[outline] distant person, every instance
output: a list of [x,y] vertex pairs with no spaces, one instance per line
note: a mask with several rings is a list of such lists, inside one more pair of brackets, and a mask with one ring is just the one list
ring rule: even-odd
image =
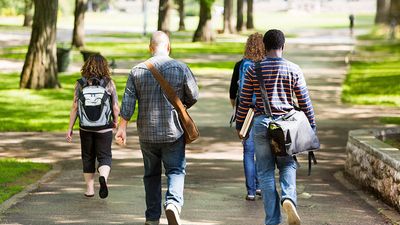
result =
[[96,158],[98,162],[97,170],[100,174],[99,181],[100,185],[99,194],[100,198],[106,198],[108,194],[107,180],[111,169],[112,155],[111,151],[112,137],[112,131],[116,126],[119,113],[118,98],[115,85],[110,76],[110,71],[106,59],[98,53],[89,57],[82,67],[81,72],[82,77],[76,82],[73,103],[70,114],[70,118],[69,127],[66,136],[68,142],[72,142],[73,127],[78,116],[79,117],[81,148],[81,153],[84,177],[86,184],[86,188],[85,197],[94,197],[94,180],[96,169]]
[[[282,57],[285,41],[285,35],[279,30],[269,30],[265,34],[263,39],[266,51],[266,57],[260,63],[261,70],[260,74],[256,74],[255,69],[255,65],[250,66],[246,73],[243,88],[240,94],[239,106],[237,112],[236,127],[239,133],[246,115],[252,103],[252,97],[255,92],[256,98],[254,125],[253,125],[258,177],[263,196],[265,215],[265,225],[276,225],[281,223],[281,204],[288,217],[288,224],[293,225],[298,225],[301,221],[296,209],[297,204],[296,181],[296,174],[297,166],[295,161],[292,156],[282,157],[274,156],[271,151],[270,142],[267,132],[268,126],[271,121],[268,116],[264,114],[264,106],[261,94],[259,82],[256,76],[262,76],[262,80],[265,85],[274,120],[294,109],[292,94],[293,91],[297,98],[299,106],[305,113],[313,129],[316,130],[316,126],[313,107],[308,92],[304,76],[299,66],[287,60]],[[277,166],[279,173],[279,179],[281,190],[281,196],[278,194],[275,183],[275,166]]]
[[[260,33],[256,33],[249,36],[246,43],[243,60],[238,61],[235,65],[234,70],[232,76],[230,88],[230,100],[233,107],[237,106],[238,100],[238,95],[243,86],[245,74],[249,66],[255,62],[260,61],[265,57],[265,48],[263,42],[263,37]],[[246,200],[253,201],[256,199],[256,195],[261,195],[261,190],[259,190],[258,183],[256,168],[254,145],[253,134],[253,128],[249,132],[248,138],[242,141],[243,147],[243,158],[245,179],[246,187],[247,191]],[[255,95],[253,95],[251,107],[253,108],[255,105]]]
[[349,17],[349,26],[350,34],[353,35],[354,23],[355,18],[354,14],[350,14]]
[[[146,199],[145,225],[158,225],[161,216],[162,188],[161,177],[163,164],[167,181],[167,189],[164,204],[165,212],[169,225],[180,225],[180,215],[184,200],[183,195],[186,163],[185,154],[185,139],[183,130],[180,124],[177,112],[166,97],[157,81],[144,63],[140,63],[131,70],[127,82],[121,108],[119,128],[115,137],[119,144],[125,144],[127,125],[135,110],[136,101],[138,101],[138,111],[137,125],[140,145],[143,156],[144,168],[144,183]],[[168,36],[163,32],[157,31],[152,34],[149,47],[152,57],[148,60],[163,76],[176,91],[177,95],[188,109],[197,102],[198,94],[198,87],[195,79],[190,69],[183,63],[169,57],[170,51],[170,42]]]

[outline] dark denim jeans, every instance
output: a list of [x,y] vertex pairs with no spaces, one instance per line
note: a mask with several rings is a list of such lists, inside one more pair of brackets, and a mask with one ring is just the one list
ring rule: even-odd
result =
[[268,128],[268,124],[270,123],[270,119],[266,115],[262,115],[255,117],[253,126],[254,132],[255,147],[257,162],[257,167],[258,177],[263,195],[264,210],[266,214],[265,223],[267,225],[275,225],[281,223],[281,201],[276,188],[275,173],[275,164],[279,171],[279,181],[281,188],[281,196],[282,200],[287,199],[291,200],[295,205],[297,204],[296,181],[296,174],[297,166],[292,156],[282,157],[275,157],[272,153],[270,147],[270,141],[267,134]]
[[250,195],[255,195],[256,193],[256,189],[258,189],[258,182],[256,169],[255,152],[254,144],[253,131],[255,129],[251,129],[250,132],[249,137],[245,140],[243,142],[243,159],[245,178],[246,182],[247,194]]
[[165,201],[164,206],[171,203],[180,209],[184,204],[183,195],[186,162],[185,157],[185,141],[183,136],[176,141],[171,143],[150,143],[140,142],[140,144],[143,156],[144,166],[144,182],[146,197],[146,203],[147,209],[145,213],[146,220],[159,220],[161,215],[162,205],[161,201],[162,197],[161,177],[162,169],[161,165],[163,164],[165,169],[165,174],[167,178],[167,191],[165,195]]

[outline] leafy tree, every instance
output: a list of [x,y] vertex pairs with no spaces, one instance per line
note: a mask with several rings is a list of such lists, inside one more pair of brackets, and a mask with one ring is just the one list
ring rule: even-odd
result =
[[75,10],[74,17],[75,15],[74,24],[74,28],[73,32],[72,45],[79,48],[84,46],[84,20],[85,12],[87,9],[87,0],[75,0]]
[[179,29],[177,30],[182,31],[186,30],[185,25],[184,18],[185,20],[185,7],[184,0],[176,0],[176,1],[178,5],[179,20]]
[[25,0],[24,15],[24,21],[23,26],[31,26],[33,18],[33,1],[31,0]]
[[35,11],[33,20],[31,37],[29,46],[22,72],[20,80],[20,88],[36,89],[47,88],[55,88],[60,87],[57,75],[56,39],[56,30],[58,6],[58,0],[34,0]]
[[247,21],[246,25],[247,29],[254,29],[253,14],[253,0],[247,0]]
[[24,13],[25,5],[25,1],[17,0],[0,0],[0,13],[2,13],[3,9],[12,9],[13,13],[17,15],[20,15]]
[[393,19],[397,25],[400,23],[400,1],[398,0],[391,0],[390,8],[390,12],[389,19],[390,19],[389,23],[393,23],[392,22]]
[[378,24],[385,24],[389,25],[394,22],[399,25],[400,21],[400,1],[398,0],[377,0],[377,9],[375,19],[375,23]]
[[223,27],[223,31],[226,33],[232,33],[234,32],[232,22],[232,16],[233,4],[233,0],[224,0],[224,17],[223,15],[224,20]]
[[171,0],[159,0],[158,22],[158,30],[169,32],[170,26],[170,16]]
[[236,30],[239,32],[243,30],[243,23],[244,25],[243,20],[243,0],[237,0],[237,17]]
[[214,40],[214,33],[212,29],[211,17],[212,19],[211,10],[212,6],[215,0],[199,0],[200,6],[199,23],[193,37],[193,42],[197,42],[200,41],[205,42],[209,42]]
[[377,9],[375,18],[375,22],[376,24],[383,23],[387,23],[388,21],[390,6],[390,0],[377,0]]

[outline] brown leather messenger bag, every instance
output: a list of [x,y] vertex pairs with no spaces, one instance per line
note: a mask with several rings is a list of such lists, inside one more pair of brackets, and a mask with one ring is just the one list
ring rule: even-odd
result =
[[181,123],[181,125],[184,131],[185,139],[186,144],[192,143],[194,141],[200,136],[198,129],[195,123],[188,113],[186,108],[181,101],[177,95],[175,91],[168,82],[168,81],[164,79],[163,75],[157,70],[151,62],[147,61],[146,60],[145,64],[150,71],[154,77],[159,83],[164,93],[177,112]]

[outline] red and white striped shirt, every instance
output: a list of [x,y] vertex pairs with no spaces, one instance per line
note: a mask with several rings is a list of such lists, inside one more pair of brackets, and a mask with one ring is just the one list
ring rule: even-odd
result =
[[[294,92],[300,108],[306,115],[312,127],[316,127],[314,111],[303,74],[299,66],[283,58],[266,58],[260,62],[261,70],[261,74],[265,83],[265,86],[273,116],[284,115],[293,109],[292,93]],[[256,96],[255,115],[264,114],[264,105],[262,100],[260,86],[255,71],[255,63],[246,71],[243,87],[240,93],[239,105],[237,109],[236,118],[236,128],[240,130],[252,102],[253,92]]]

